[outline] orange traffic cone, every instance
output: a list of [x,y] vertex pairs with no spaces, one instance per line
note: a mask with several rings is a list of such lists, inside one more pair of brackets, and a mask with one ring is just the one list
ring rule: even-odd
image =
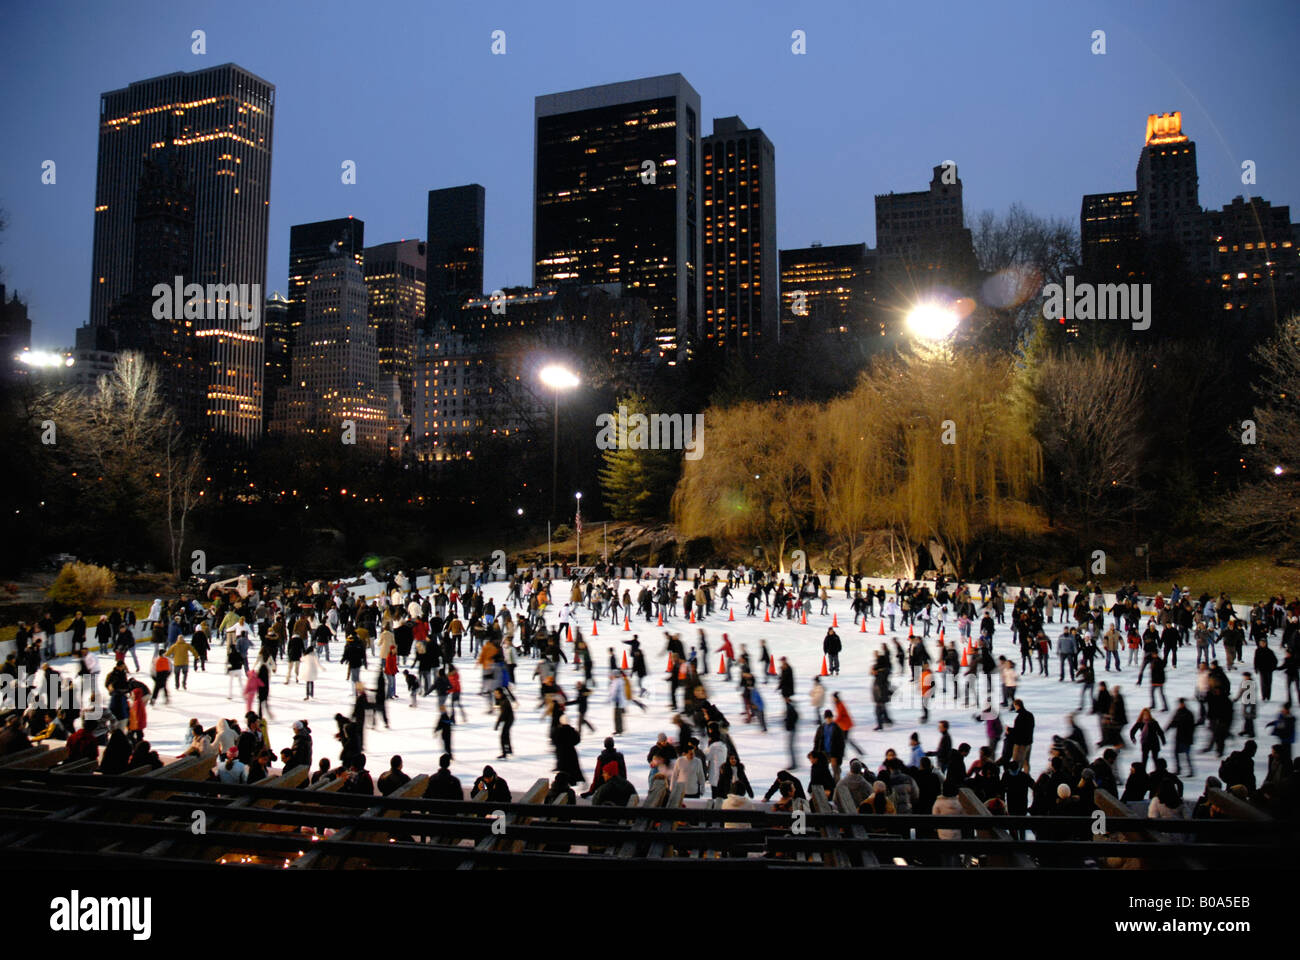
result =
[[720,661],[719,663],[718,674],[726,674],[726,661],[725,654],[720,654]]
[[765,608],[764,619],[764,623],[770,623],[770,608]]
[[663,618],[662,611],[659,611],[658,617],[657,626],[662,627],[663,625]]
[[[883,622],[883,616],[880,623],[879,635],[885,635],[885,630]],[[865,624],[865,617],[863,623]]]
[[968,657],[968,652],[969,648],[963,650],[961,661],[961,665],[964,669],[969,666]]
[[825,656],[823,657],[820,676],[828,676],[827,661]]
[[625,671],[629,668],[628,663],[627,654],[625,650],[622,655],[622,664],[621,669],[625,670]]
[[571,625],[565,624],[566,632],[566,640],[569,642],[573,642]]
[[777,673],[775,665],[774,655],[769,654],[769,662],[768,671],[769,675],[774,675]]
[[693,624],[696,623],[695,612],[693,607],[690,614],[689,622]]
[[593,637],[598,635],[598,624],[596,619],[593,619],[592,625],[592,629],[591,633]]
[[860,628],[859,632],[866,633],[866,620],[865,615],[860,624]]
[[837,614],[833,614],[832,628],[838,628]]
[[625,614],[624,632],[630,632],[630,624],[629,619]]
[[944,672],[944,663],[942,658],[939,658],[937,666],[937,672]]
[[940,643],[943,643],[945,638],[945,628],[941,625],[939,632],[938,639]]
[[801,625],[807,625],[806,611],[801,611]]
[[729,613],[728,622],[734,622],[735,618],[734,617],[734,607],[733,609],[729,609]]
[[666,672],[671,673],[673,672],[673,657],[670,655],[667,668],[666,667]]

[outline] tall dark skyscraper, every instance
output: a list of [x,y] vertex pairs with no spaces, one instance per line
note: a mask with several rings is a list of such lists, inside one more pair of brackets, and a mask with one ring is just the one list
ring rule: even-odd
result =
[[659,356],[673,362],[686,356],[692,338],[698,334],[703,292],[698,274],[700,244],[699,95],[679,73],[536,97],[535,106],[534,226],[534,286],[576,283],[586,285],[620,283],[625,296],[644,298],[652,314]]
[[1141,272],[1141,233],[1138,195],[1136,191],[1119,191],[1108,193],[1085,195],[1082,200],[1080,217],[1082,266],[1090,275],[1107,280],[1129,279]]
[[1144,237],[1177,243],[1189,250],[1197,239],[1197,222],[1201,214],[1195,143],[1181,132],[1181,112],[1169,114],[1148,115],[1145,144],[1140,155],[1137,171],[1137,189],[1140,227]]
[[403,409],[409,413],[411,409],[416,332],[426,322],[426,277],[427,245],[420,240],[404,240],[368,247],[365,251],[364,278],[369,294],[368,316],[376,335],[379,377],[395,380],[399,386]]
[[763,341],[780,338],[776,234],[775,175],[774,146],[760,129],[748,129],[738,116],[714,119],[712,134],[702,140],[703,306],[700,344],[756,352]]
[[205,301],[208,319],[193,319],[185,333],[202,373],[201,395],[191,398],[166,397],[180,407],[192,406],[207,431],[250,441],[260,435],[262,424],[263,339],[261,331],[243,329],[239,308],[261,310],[265,282],[275,88],[233,63],[190,73],[176,73],[130,84],[127,88],[102,94],[100,110],[90,324],[113,327],[113,307],[132,290],[137,277],[135,259],[142,249],[135,236],[142,175],[150,159],[169,153],[168,162],[183,174],[194,194],[192,259],[185,283],[222,285],[222,293]]
[[431,190],[428,194],[426,256],[426,282],[427,324],[439,319],[447,322],[464,300],[482,296],[485,210],[485,190],[480,184]]
[[293,337],[305,318],[308,286],[315,271],[321,264],[343,255],[351,257],[360,268],[364,266],[364,222],[351,216],[329,220],[295,225],[290,227],[289,269],[287,298],[289,302],[290,347],[292,351]]

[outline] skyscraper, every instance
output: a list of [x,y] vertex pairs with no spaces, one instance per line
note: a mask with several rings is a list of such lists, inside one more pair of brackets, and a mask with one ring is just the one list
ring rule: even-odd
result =
[[755,352],[763,341],[779,338],[774,146],[760,129],[748,129],[738,116],[714,119],[713,133],[702,141],[703,305],[700,344]]
[[1137,188],[1140,228],[1145,238],[1175,243],[1190,251],[1197,239],[1197,223],[1201,213],[1195,144],[1181,130],[1181,111],[1170,114],[1148,115],[1145,143],[1140,155],[1137,170]]
[[485,189],[478,183],[429,191],[427,212],[426,323],[431,325],[436,319],[448,320],[465,299],[482,296],[485,210]]
[[[113,308],[136,286],[138,257],[152,245],[136,242],[141,179],[151,160],[164,156],[193,191],[192,257],[184,282],[201,284],[208,293],[202,318],[192,317],[180,335],[192,350],[201,379],[196,398],[165,397],[181,408],[193,401],[194,416],[211,432],[251,441],[262,431],[263,332],[244,328],[240,309],[254,309],[260,319],[265,277],[275,87],[233,63],[207,69],[152,78],[101,95],[90,321],[95,326],[131,325],[139,320],[137,310],[112,317]],[[154,217],[153,225],[161,225],[166,217]]]
[[351,257],[360,268],[364,263],[364,221],[350,217],[293,225],[290,230],[288,289],[290,338],[291,351],[293,337],[305,316],[308,287],[312,276],[320,265],[341,255]]
[[1119,191],[1107,193],[1084,195],[1081,206],[1080,227],[1082,266],[1091,275],[1101,280],[1127,279],[1141,272],[1141,230],[1139,197],[1137,191]]
[[368,294],[360,267],[352,256],[339,256],[321,263],[308,279],[305,313],[294,346],[289,385],[279,391],[271,431],[285,435],[305,435],[337,440],[347,437],[349,428],[355,446],[381,455],[387,448],[388,396],[380,390],[376,339],[367,314]]
[[426,309],[426,278],[427,246],[420,240],[405,240],[368,247],[364,252],[364,276],[369,295],[369,319],[376,336],[379,372],[382,377],[395,379],[399,386],[403,410],[411,411],[416,331],[424,324]]
[[269,429],[279,391],[289,383],[291,368],[291,330],[289,322],[289,301],[277,290],[267,298],[263,314],[264,364],[265,368],[264,385],[264,421]]
[[940,285],[971,295],[969,287],[976,278],[977,271],[971,232],[964,223],[963,186],[954,164],[946,163],[934,167],[928,190],[875,196],[877,247],[877,296],[895,311],[908,309],[914,301]]
[[691,338],[698,334],[702,293],[698,273],[700,243],[699,150],[700,96],[679,73],[536,97],[535,106],[534,226],[534,286],[574,283],[586,285],[621,283],[625,296],[643,298],[652,313],[659,355],[673,362],[687,354]]
[[875,255],[864,243],[824,246],[816,243],[808,247],[780,251],[781,303],[781,324],[792,332],[864,334],[863,325],[871,320]]

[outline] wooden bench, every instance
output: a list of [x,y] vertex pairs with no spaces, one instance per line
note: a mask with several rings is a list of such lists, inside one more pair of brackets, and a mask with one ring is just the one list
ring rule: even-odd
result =
[[[835,798],[836,804],[843,813],[850,814],[856,814],[857,810],[847,785],[841,781],[836,787]],[[877,867],[881,865],[879,860],[875,853],[863,847],[858,850],[857,855],[858,864],[852,864],[852,855],[847,855],[850,862],[846,864],[850,866]],[[848,827],[848,835],[857,840],[863,840],[868,838],[868,832],[862,824],[853,824]]]
[[[475,850],[484,852],[505,849],[518,852],[524,849],[525,844],[522,840],[510,841],[503,835],[492,834],[479,840],[474,846]],[[539,778],[525,794],[519,803],[542,805],[549,790],[549,781],[545,778]],[[506,828],[511,823],[521,823],[520,817],[514,814],[505,814],[500,820]],[[477,861],[471,858],[463,861],[457,866],[458,870],[471,870],[477,866]],[[528,822],[533,818],[525,818],[523,822]]]
[[28,769],[35,770],[46,769],[66,759],[68,751],[66,745],[53,748],[42,743],[21,751],[0,757],[0,766],[9,769]]
[[[263,825],[247,820],[232,820],[221,816],[221,811],[233,809],[271,809],[281,802],[273,798],[257,798],[251,795],[243,795],[232,801],[227,805],[216,809],[211,817],[207,818],[206,826],[210,828],[215,824],[220,824],[226,833],[250,833],[265,829]],[[297,788],[311,772],[307,766],[299,766],[257,783],[253,786],[265,788]],[[145,856],[163,856],[184,841],[168,840],[156,844],[145,851]],[[195,855],[195,859],[214,862],[222,853],[226,852],[224,848],[207,846]]]
[[[323,869],[334,869],[347,859],[330,853],[329,847],[342,841],[357,839],[375,843],[375,838],[388,839],[388,831],[366,831],[361,821],[381,819],[399,815],[399,811],[388,811],[381,804],[367,808],[361,815],[359,820],[337,831],[329,837],[317,842],[304,856],[297,859],[291,866],[296,869],[318,868]],[[413,779],[389,795],[390,799],[422,796],[427,787],[428,776],[422,775]],[[336,778],[338,785],[335,789],[342,787],[342,778]]]
[[[979,819],[987,819],[995,822],[997,818],[970,788],[964,787],[958,792],[958,799],[965,813]],[[1007,855],[994,855],[990,860],[992,866],[1012,866],[1020,868],[1036,868],[1037,864],[1031,857],[1022,853],[1014,853]],[[990,837],[1008,841],[1012,840],[1012,836],[1007,830],[997,827],[992,827],[987,829],[981,828],[976,829],[976,836],[984,838]]]
[[[652,821],[647,818],[639,821],[631,827],[630,832],[635,837],[621,844],[616,854],[619,859],[630,859],[636,857],[638,848],[642,841],[641,836],[650,833]],[[650,789],[644,806],[652,808],[662,807],[670,796],[664,780],[656,780]],[[631,807],[637,805],[638,798],[634,796],[629,799],[627,806]]]

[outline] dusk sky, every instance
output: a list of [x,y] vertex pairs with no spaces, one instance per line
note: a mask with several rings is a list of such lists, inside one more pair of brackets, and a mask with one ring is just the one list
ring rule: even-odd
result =
[[[1294,0],[1238,5],[1209,2],[1058,4],[1043,3],[703,2],[614,3],[289,2],[8,4],[0,39],[0,201],[10,225],[0,237],[0,279],[29,303],[35,347],[65,348],[88,317],[99,95],[141,79],[235,62],[276,86],[267,291],[286,289],[288,230],[295,223],[351,215],[364,219],[368,244],[424,236],[428,189],[477,182],[486,187],[486,289],[531,283],[533,104],[536,95],[679,71],[701,95],[703,134],[715,117],[735,115],[766,132],[776,147],[778,246],[875,241],[873,195],[923,189],[935,164],[957,161],[969,213],[1022,203],[1038,214],[1077,220],[1082,193],[1131,189],[1148,113],[1182,110],[1184,131],[1198,144],[1201,205],[1216,208],[1240,194],[1261,196],[1300,215],[1300,126],[1295,75],[1300,7]],[[206,30],[207,56],[191,54],[192,30]],[[343,160],[357,161],[357,185],[339,182]],[[490,33],[506,31],[507,55],[492,56]],[[57,184],[41,185],[41,163],[57,162]],[[807,54],[791,53],[793,30],[807,32]],[[1257,184],[1241,184],[1243,160],[1257,163]],[[1091,54],[1091,33],[1106,31],[1106,55]]]

